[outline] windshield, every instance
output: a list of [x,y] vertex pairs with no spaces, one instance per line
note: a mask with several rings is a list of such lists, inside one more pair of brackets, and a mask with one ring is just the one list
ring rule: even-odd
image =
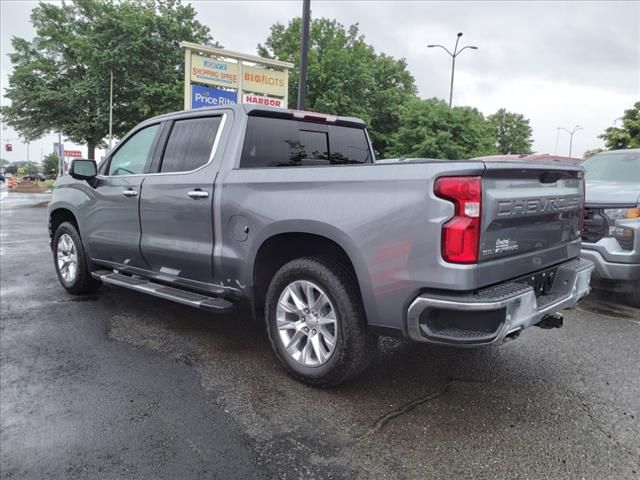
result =
[[586,179],[589,181],[599,181],[629,183],[633,183],[640,184],[640,152],[619,153],[604,153],[595,155],[583,162],[582,165],[586,171]]

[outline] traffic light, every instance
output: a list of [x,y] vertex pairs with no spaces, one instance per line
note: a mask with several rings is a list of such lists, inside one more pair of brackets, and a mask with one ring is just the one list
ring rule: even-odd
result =
[[12,150],[12,144],[8,143],[6,144],[5,145],[5,149],[7,152],[11,152]]

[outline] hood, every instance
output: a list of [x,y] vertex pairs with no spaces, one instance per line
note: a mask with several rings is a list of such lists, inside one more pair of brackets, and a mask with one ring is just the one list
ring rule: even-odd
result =
[[618,205],[637,205],[640,200],[640,186],[635,184],[615,182],[587,181],[586,186],[586,205],[595,204]]

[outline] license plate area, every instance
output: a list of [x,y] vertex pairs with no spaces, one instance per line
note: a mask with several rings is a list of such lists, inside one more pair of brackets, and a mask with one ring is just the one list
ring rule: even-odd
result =
[[553,267],[548,269],[547,269],[524,276],[518,279],[517,282],[530,285],[534,290],[535,296],[537,297],[550,294],[553,289],[557,274],[558,267]]

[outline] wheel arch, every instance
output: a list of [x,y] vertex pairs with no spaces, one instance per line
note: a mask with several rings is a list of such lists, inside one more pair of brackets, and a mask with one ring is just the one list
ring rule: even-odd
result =
[[257,319],[262,315],[267,291],[270,282],[277,270],[290,261],[297,258],[314,256],[335,258],[350,274],[354,279],[361,301],[363,300],[363,286],[361,266],[358,256],[354,257],[354,249],[334,237],[308,229],[297,229],[293,230],[275,232],[263,240],[256,249],[253,259],[250,275],[252,282],[252,290],[251,301],[253,314]]
[[79,226],[76,215],[69,209],[65,207],[59,207],[50,211],[49,216],[49,230],[50,242],[52,246],[54,236],[57,229],[61,224],[65,222],[69,222],[73,224],[78,232],[78,233],[82,239],[80,231]]

